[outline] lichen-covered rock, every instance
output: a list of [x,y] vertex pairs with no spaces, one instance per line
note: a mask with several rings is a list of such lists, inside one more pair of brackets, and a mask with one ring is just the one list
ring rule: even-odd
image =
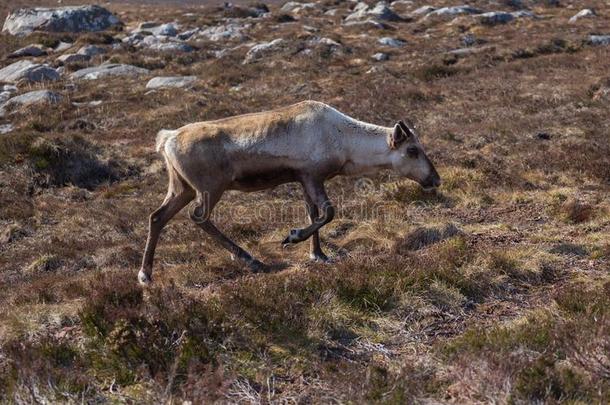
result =
[[6,115],[8,109],[41,104],[55,104],[61,101],[62,97],[60,94],[47,90],[39,90],[30,92],[11,98],[0,106],[0,116]]
[[589,38],[589,43],[592,45],[610,45],[610,35],[590,35]]
[[30,82],[53,81],[59,80],[60,77],[56,70],[46,65],[34,63],[28,60],[22,60],[0,69],[0,82],[15,83],[22,82]]
[[85,55],[91,57],[107,53],[106,49],[102,47],[94,45],[88,45],[81,47],[77,52],[77,54],[81,55]]
[[227,23],[229,24],[214,26],[200,30],[195,36],[198,38],[203,38],[207,39],[211,41],[234,40],[243,40],[246,38],[244,31],[252,26],[249,24],[245,24]]
[[121,76],[126,76],[133,77],[148,74],[149,70],[131,65],[119,64],[104,64],[99,66],[77,70],[71,74],[70,78],[76,80],[80,79],[85,80],[94,80],[106,77]]
[[596,17],[596,14],[594,10],[590,9],[583,9],[576,14],[572,17],[569,20],[570,23],[574,23],[583,18],[591,18]]
[[89,61],[91,59],[90,56],[82,54],[65,54],[58,57],[57,60],[63,64],[81,63]]
[[43,46],[37,44],[33,44],[17,50],[8,55],[9,58],[30,57],[37,57],[42,56],[47,54],[47,53]]
[[148,89],[171,88],[180,88],[191,87],[197,80],[197,76],[176,76],[172,77],[154,77],[147,83],[146,88]]
[[243,62],[245,64],[253,62],[261,59],[274,53],[282,51],[286,45],[286,40],[279,38],[269,42],[257,44],[251,47],[247,53],[245,58]]
[[10,13],[6,19],[3,28],[3,32],[7,32],[13,35],[26,35],[36,31],[59,32],[76,32],[101,31],[106,30],[121,24],[118,18],[105,8],[95,5],[89,5],[85,6],[74,6],[54,8],[23,8]]
[[383,37],[378,40],[378,41],[381,45],[393,47],[401,47],[405,45],[407,43],[404,41],[399,39],[388,37]]
[[345,20],[347,22],[354,21],[358,21],[370,18],[375,18],[380,20],[389,21],[402,21],[403,19],[388,7],[388,5],[384,2],[378,2],[374,7],[370,8],[364,3],[358,3],[356,7],[354,8],[354,12],[346,17]]
[[426,14],[424,18],[441,17],[454,17],[460,15],[466,15],[481,14],[483,11],[474,7],[466,5],[459,5],[461,6],[444,7],[434,10]]

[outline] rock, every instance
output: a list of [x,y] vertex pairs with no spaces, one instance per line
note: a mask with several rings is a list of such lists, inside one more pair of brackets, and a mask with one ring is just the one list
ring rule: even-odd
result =
[[60,94],[47,90],[36,90],[38,91],[33,91],[14,97],[10,99],[2,105],[2,109],[18,106],[22,107],[40,104],[55,104],[61,101],[62,97]]
[[40,45],[29,45],[25,47],[15,51],[7,56],[10,58],[16,58],[29,56],[30,57],[37,57],[42,56],[47,54],[46,50]]
[[104,54],[107,52],[105,48],[99,46],[93,45],[88,45],[81,47],[77,52],[77,54],[81,55],[85,55],[89,57],[92,57],[98,55]]
[[225,2],[224,5],[223,15],[227,18],[258,18],[269,12],[268,7],[264,4],[261,3],[250,6],[252,7],[235,5],[231,3]]
[[425,15],[425,18],[432,17],[451,17],[459,15],[466,15],[481,14],[482,10],[466,5],[459,6],[445,7],[432,11]]
[[163,24],[156,27],[152,27],[146,30],[156,36],[163,36],[174,37],[178,34],[178,30],[177,26],[173,23],[165,23],[167,24]]
[[384,24],[380,22],[376,21],[372,19],[366,19],[368,20],[358,21],[351,21],[345,22],[342,24],[346,27],[361,27],[367,29],[384,29],[388,27]]
[[386,2],[380,2],[375,5],[375,7],[371,9],[366,13],[372,16],[381,20],[390,21],[402,21],[403,19],[387,6]]
[[26,35],[36,31],[59,32],[76,32],[99,31],[106,30],[121,24],[118,18],[104,8],[96,5],[90,5],[86,6],[76,6],[53,8],[23,8],[10,13],[6,19],[3,28],[3,32],[7,32],[13,35]]
[[3,91],[1,92],[0,93],[0,105],[1,105],[5,102],[11,98],[12,94],[12,93],[4,91]]
[[4,85],[0,86],[0,91],[4,92],[13,93],[17,92],[18,90],[18,88],[16,86],[12,85]]
[[386,53],[380,52],[371,56],[372,59],[376,61],[385,61],[389,60],[390,56]]
[[14,63],[0,70],[0,82],[17,83],[22,81],[29,82],[54,81],[59,80],[60,77],[56,70],[46,65],[32,63],[30,60],[23,60]]
[[171,88],[179,88],[190,87],[199,79],[195,76],[179,76],[177,77],[157,77],[153,78],[147,83],[146,88],[148,89]]
[[378,43],[385,46],[396,47],[401,47],[405,45],[407,43],[404,41],[399,39],[388,37],[383,37],[378,40]]
[[437,8],[427,5],[420,7],[412,12],[411,14],[415,16],[419,16],[426,15],[436,10]]
[[178,41],[172,38],[160,37],[154,36],[150,35],[152,36],[147,36],[137,44],[138,47],[145,48],[162,52],[191,52],[195,49],[193,47],[187,44]]
[[193,28],[195,29],[188,30],[178,34],[177,37],[178,39],[182,40],[186,40],[190,39],[193,35],[197,34],[200,30],[199,28]]
[[590,35],[589,38],[589,43],[592,45],[610,45],[610,35]]
[[62,42],[60,41],[58,45],[55,47],[54,51],[57,52],[63,52],[71,48],[74,44],[66,42]]
[[10,124],[6,124],[0,125],[0,134],[6,134],[11,132],[15,129],[14,125],[9,123]]
[[64,64],[81,63],[86,62],[90,60],[90,57],[86,55],[82,54],[64,54],[57,58],[57,62],[58,61]]
[[580,11],[575,15],[569,19],[569,23],[574,23],[578,21],[579,19],[584,18],[591,18],[596,17],[596,14],[594,10],[590,9],[584,9]]
[[202,37],[211,41],[232,40],[244,40],[246,37],[243,32],[245,30],[252,26],[249,24],[244,24],[228,23],[228,24],[209,27],[200,31],[195,36],[199,38]]
[[245,58],[243,62],[245,64],[253,62],[270,55],[274,53],[282,50],[286,44],[286,40],[279,38],[269,42],[257,44],[251,47],[247,53]]
[[280,9],[282,12],[289,13],[297,14],[302,11],[308,9],[315,9],[316,7],[316,3],[300,3],[292,1],[285,3]]
[[551,139],[551,135],[549,133],[545,132],[539,132],[534,136],[539,140],[549,140]]
[[105,77],[124,76],[134,77],[142,75],[148,74],[149,70],[130,65],[120,64],[104,64],[99,66],[77,70],[71,74],[70,78],[76,80],[80,79],[87,80],[94,80]]
[[403,19],[395,13],[389,8],[385,2],[380,2],[376,4],[374,8],[369,8],[366,4],[361,2],[354,8],[354,12],[348,15],[345,19],[346,22],[364,20],[372,17],[380,20],[389,21],[402,21]]
[[461,39],[462,44],[467,47],[473,46],[474,45],[478,42],[475,36],[471,34],[465,34]]
[[479,22],[485,25],[489,25],[491,26],[499,24],[503,24],[507,23],[511,21],[515,18],[511,13],[505,12],[489,12],[477,15],[476,18]]

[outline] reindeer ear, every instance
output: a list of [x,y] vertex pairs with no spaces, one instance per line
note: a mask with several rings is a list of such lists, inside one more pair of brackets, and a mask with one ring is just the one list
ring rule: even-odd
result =
[[410,125],[405,124],[401,119],[398,123],[398,124],[404,132],[407,137],[408,138],[414,135],[414,133]]
[[[410,136],[411,132],[402,121],[399,121],[394,127],[392,134],[389,137],[388,142],[391,149],[396,149]],[[404,128],[407,128],[406,132]]]

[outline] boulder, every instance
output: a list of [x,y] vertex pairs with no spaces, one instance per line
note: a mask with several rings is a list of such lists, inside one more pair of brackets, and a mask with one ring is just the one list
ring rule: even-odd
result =
[[389,56],[387,53],[379,52],[380,53],[376,53],[370,57],[376,61],[385,61],[389,60]]
[[177,76],[173,77],[154,77],[147,83],[146,88],[149,89],[172,88],[181,88],[190,87],[199,79],[195,76]]
[[0,108],[0,116],[6,115],[6,108],[21,107],[42,104],[55,104],[61,101],[62,97],[60,94],[47,90],[39,90],[35,91],[32,91],[12,98],[5,102]]
[[34,45],[29,45],[23,48],[17,50],[8,55],[9,58],[30,57],[37,57],[42,56],[47,54],[47,53],[43,46],[38,44]]
[[191,52],[195,49],[193,47],[187,44],[178,41],[172,38],[152,36],[152,35],[143,38],[136,46],[149,49],[154,50],[161,52]]
[[283,12],[288,13],[298,14],[300,12],[304,10],[311,9],[309,10],[317,8],[316,7],[316,3],[302,3],[291,1],[289,1],[282,6],[280,10]]
[[106,30],[121,24],[118,18],[104,8],[96,5],[88,5],[86,6],[74,6],[54,8],[25,8],[19,9],[9,14],[5,21],[3,28],[3,32],[7,32],[13,35],[26,35],[36,31],[59,32],[74,32],[101,31]]
[[610,35],[590,35],[589,38],[588,42],[592,45],[610,45]]
[[257,44],[251,47],[247,53],[245,58],[243,62],[245,64],[253,62],[261,59],[272,54],[283,50],[286,45],[286,40],[279,38],[269,42]]
[[426,15],[436,10],[437,8],[427,5],[423,6],[422,6],[412,12],[411,14],[415,16],[419,16]]
[[477,15],[476,14],[476,18],[480,24],[494,26],[492,25],[504,24],[514,20],[515,17],[510,13],[506,12],[487,12]]
[[61,62],[63,64],[81,63],[86,62],[90,60],[90,57],[86,55],[82,54],[64,54],[57,58],[57,61]]
[[251,27],[251,24],[246,24],[228,23],[228,24],[209,27],[210,28],[203,29],[196,34],[197,39],[202,37],[211,41],[234,40],[244,40],[246,37],[243,31]]
[[434,10],[426,14],[424,18],[433,17],[452,17],[460,15],[466,15],[481,14],[482,10],[476,8],[471,6],[465,5],[459,5],[461,6],[444,7]]
[[81,47],[77,52],[77,54],[86,56],[91,57],[98,55],[104,54],[108,51],[104,48],[99,46],[93,45],[88,45]]
[[0,134],[6,134],[11,132],[15,129],[14,125],[9,123],[10,124],[6,124],[0,125]]
[[60,77],[56,70],[46,65],[36,64],[28,60],[22,60],[0,69],[0,82],[17,83],[22,81],[29,82],[54,81],[59,80]]
[[136,77],[142,75],[148,74],[149,70],[131,65],[121,64],[104,64],[99,66],[77,70],[71,74],[70,78],[76,80],[80,79],[85,80],[94,80],[107,77],[121,76]]
[[354,8],[354,12],[348,15],[345,19],[346,22],[354,21],[358,21],[370,18],[373,18],[386,21],[402,21],[403,19],[388,7],[387,3],[383,2],[377,3],[373,8],[369,8],[366,4],[361,2]]
[[407,43],[404,41],[399,39],[388,37],[383,37],[378,40],[378,43],[385,46],[396,47],[401,47],[405,45]]
[[166,23],[166,24],[162,24],[158,26],[146,29],[146,31],[151,32],[153,35],[158,36],[162,36],[175,37],[178,33],[178,29],[175,23]]
[[596,17],[596,14],[594,10],[590,9],[583,9],[576,14],[572,17],[569,20],[570,23],[574,23],[583,18],[591,18]]

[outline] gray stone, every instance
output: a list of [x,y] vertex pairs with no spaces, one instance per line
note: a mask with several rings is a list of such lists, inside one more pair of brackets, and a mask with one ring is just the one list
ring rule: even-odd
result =
[[0,93],[0,105],[1,105],[12,97],[12,93],[7,91],[3,91],[1,92]]
[[415,16],[419,16],[426,15],[436,10],[436,8],[428,5],[427,5],[420,7],[412,12],[411,14]]
[[181,33],[177,35],[177,38],[181,40],[186,40],[190,39],[193,35],[197,34],[200,30],[199,28],[193,28],[195,29],[188,30]]
[[9,123],[10,124],[6,124],[0,125],[0,134],[6,134],[11,132],[15,129],[14,125]]
[[316,3],[302,3],[291,1],[286,3],[282,6],[280,10],[283,12],[297,14],[302,11],[305,10],[310,9],[315,9],[316,7]]
[[158,36],[162,36],[175,37],[178,33],[178,29],[175,23],[166,23],[166,24],[162,24],[158,26],[146,29],[146,31],[151,32],[153,35]]
[[386,27],[387,26],[379,22],[372,19],[366,19],[368,20],[358,21],[348,21],[342,24],[346,27],[360,27],[368,29],[385,29]]
[[589,43],[592,45],[610,45],[610,35],[590,35],[589,38]]
[[83,69],[73,72],[70,77],[75,80],[81,79],[84,80],[94,80],[107,77],[121,76],[136,77],[142,75],[148,74],[149,70],[130,65],[120,64],[104,64],[99,66]]
[[234,40],[244,40],[246,37],[243,31],[250,28],[251,24],[242,24],[230,23],[223,25],[213,26],[202,30],[196,34],[197,39],[202,37],[211,41]]
[[29,82],[54,81],[59,80],[59,75],[56,70],[46,65],[32,63],[30,60],[22,60],[0,69],[0,81],[10,83],[17,83],[22,81]]
[[372,59],[376,61],[385,61],[389,60],[390,56],[386,53],[380,52],[371,56]]
[[175,77],[157,77],[153,78],[147,83],[146,88],[148,89],[171,88],[181,88],[190,87],[199,79],[195,76],[177,76]]
[[596,17],[596,14],[594,10],[590,9],[584,9],[580,11],[575,15],[569,19],[569,23],[574,23],[578,21],[579,19],[584,18],[591,18]]
[[272,54],[282,50],[286,44],[286,40],[279,38],[269,42],[257,44],[251,47],[247,53],[245,58],[243,62],[245,64],[253,62],[261,59]]
[[47,54],[46,50],[40,45],[29,45],[25,47],[15,51],[8,55],[9,58],[16,58],[29,56],[30,57],[37,57],[42,56]]
[[486,12],[488,13],[483,13],[476,16],[476,19],[481,23],[487,25],[491,25],[504,24],[514,20],[513,14],[506,12]]
[[135,45],[139,47],[145,48],[162,52],[191,52],[195,49],[193,47],[187,44],[178,41],[172,38],[163,37],[159,36],[159,37],[150,35],[145,37]]
[[450,17],[460,15],[464,15],[481,14],[482,10],[476,8],[471,6],[465,5],[461,5],[459,6],[445,7],[434,10],[426,14],[425,18],[438,16],[439,17],[445,17],[449,16]]
[[81,63],[86,62],[90,60],[90,58],[88,55],[80,54],[64,54],[57,58],[57,62],[58,61],[64,64]]
[[36,31],[59,32],[73,32],[102,31],[120,25],[120,20],[106,9],[96,5],[90,5],[86,6],[74,6],[54,8],[25,8],[17,10],[9,14],[5,21],[3,28],[3,32],[7,32],[13,35],[26,35]]
[[393,47],[402,47],[407,43],[404,41],[399,39],[388,37],[383,37],[378,40],[378,42],[382,45]]
[[61,101],[62,97],[60,94],[47,90],[38,90],[36,91],[28,92],[10,99],[2,105],[2,108],[18,106],[27,106],[39,104],[55,104]]
[[18,88],[14,85],[4,85],[0,86],[0,91],[5,92],[14,93],[18,91]]
[[81,55],[85,55],[91,57],[98,55],[104,54],[108,51],[104,48],[99,46],[93,45],[88,45],[81,47],[77,52],[77,54]]
[[63,42],[59,42],[59,44],[55,47],[54,51],[57,52],[63,52],[69,49],[74,45],[73,43]]
[[402,21],[403,19],[390,9],[385,2],[378,2],[373,8],[369,8],[365,3],[360,3],[355,7],[354,12],[348,15],[345,19],[345,22],[358,21],[370,18],[375,18],[380,20],[389,21]]

